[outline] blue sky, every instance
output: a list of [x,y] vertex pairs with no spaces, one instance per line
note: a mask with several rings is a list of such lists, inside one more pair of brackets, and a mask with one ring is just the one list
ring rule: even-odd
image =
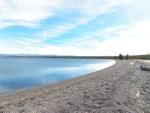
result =
[[22,53],[27,54],[38,54],[69,55],[86,55],[90,56],[109,55],[118,55],[119,53],[126,54],[145,54],[150,53],[150,12],[149,14],[150,8],[150,0],[0,0],[0,53],[5,54],[18,54]]

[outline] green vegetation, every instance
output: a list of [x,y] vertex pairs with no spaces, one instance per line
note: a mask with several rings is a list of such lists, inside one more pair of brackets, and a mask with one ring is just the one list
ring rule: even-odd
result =
[[20,55],[15,55],[7,56],[5,57],[16,58],[68,58],[83,59],[122,59],[120,60],[126,59],[124,60],[133,59],[137,59],[150,60],[150,54],[144,55],[128,55],[128,54],[125,56],[124,56],[121,54],[118,55],[120,56],[60,56],[52,55],[54,56],[50,55],[39,55],[25,56],[27,55],[21,56],[22,55],[18,56]]
[[128,54],[125,56],[124,56],[120,54],[119,57],[119,59],[123,60],[124,58],[126,60],[131,59],[135,59],[146,60],[150,60],[150,54],[144,55],[128,55]]
[[129,59],[139,59],[146,60],[150,60],[150,54],[146,54],[148,55],[135,55],[129,56]]
[[129,55],[127,54],[125,59],[128,60],[129,59]]
[[22,56],[16,55],[18,56],[12,55],[14,56],[8,56],[6,57],[13,58],[69,58],[82,59],[118,59],[118,57],[116,56],[56,56],[42,55],[28,56]]
[[122,54],[119,54],[119,59],[122,60],[124,59]]

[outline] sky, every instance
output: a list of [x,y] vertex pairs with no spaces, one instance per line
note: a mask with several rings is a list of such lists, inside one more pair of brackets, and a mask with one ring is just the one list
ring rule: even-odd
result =
[[132,55],[146,54],[150,53],[150,12],[150,0],[0,0],[0,54],[32,54],[55,55],[65,55],[88,56],[118,55],[121,54],[125,55],[127,54]]

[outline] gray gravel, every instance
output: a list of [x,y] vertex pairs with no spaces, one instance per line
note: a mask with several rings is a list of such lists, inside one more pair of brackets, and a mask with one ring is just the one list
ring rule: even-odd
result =
[[[140,67],[144,63],[137,61],[118,61],[114,65],[105,69],[92,73],[72,79],[50,85],[44,86],[23,91],[7,95],[0,96],[0,113],[150,113],[150,72],[146,71],[141,71]],[[150,64],[147,63],[143,65],[147,65],[150,66]]]

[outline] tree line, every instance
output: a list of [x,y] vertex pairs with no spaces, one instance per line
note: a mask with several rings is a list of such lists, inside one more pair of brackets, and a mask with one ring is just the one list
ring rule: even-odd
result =
[[150,54],[142,55],[128,55],[128,54],[124,56],[121,54],[120,53],[118,58],[122,60],[124,59],[128,60],[129,59],[137,59],[146,60],[150,60]]
[[11,56],[7,56],[7,57],[16,58],[74,58],[78,59],[76,58],[81,59],[117,59],[124,60],[133,59],[137,59],[150,60],[150,55],[149,54],[145,55],[127,55],[129,54],[125,55],[119,54],[119,56],[61,56],[53,55],[55,56],[51,55],[42,55],[28,56],[17,56],[19,55],[15,56],[16,55]]

